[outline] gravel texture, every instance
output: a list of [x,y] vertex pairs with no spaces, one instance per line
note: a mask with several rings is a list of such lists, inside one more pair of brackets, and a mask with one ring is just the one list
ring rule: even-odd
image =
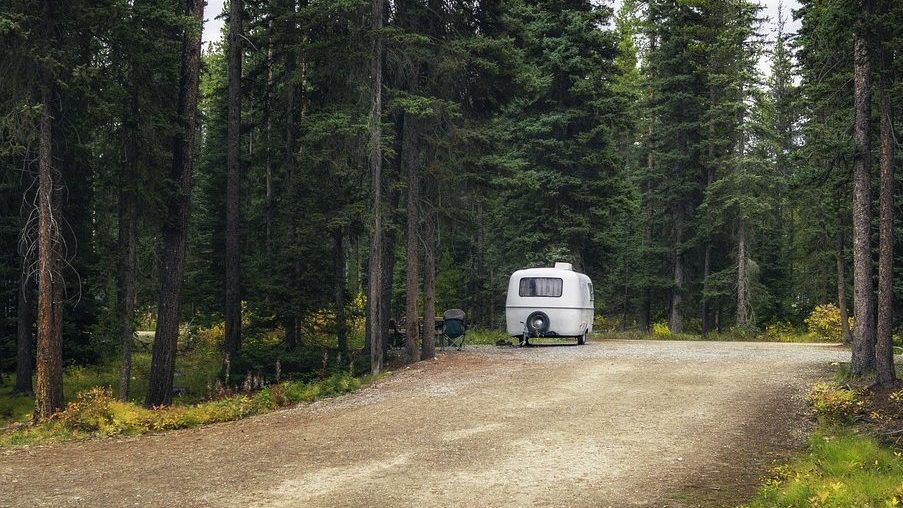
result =
[[674,506],[732,506],[752,494],[769,465],[803,446],[807,425],[804,397],[808,384],[830,373],[829,363],[846,360],[849,353],[833,345],[648,341],[602,341],[583,346],[552,346],[524,348],[468,347],[466,351],[441,353],[438,359],[416,365],[358,393],[230,423],[136,438],[92,441],[15,450],[0,453],[0,506]]

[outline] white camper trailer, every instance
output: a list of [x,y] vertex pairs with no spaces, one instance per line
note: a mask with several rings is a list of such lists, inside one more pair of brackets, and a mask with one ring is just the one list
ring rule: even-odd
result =
[[592,282],[587,275],[575,272],[570,263],[555,263],[555,268],[534,268],[515,271],[510,277],[506,303],[507,332],[511,335],[520,338],[521,345],[525,345],[531,337],[576,337],[579,344],[584,344],[592,327],[594,311],[594,300]]

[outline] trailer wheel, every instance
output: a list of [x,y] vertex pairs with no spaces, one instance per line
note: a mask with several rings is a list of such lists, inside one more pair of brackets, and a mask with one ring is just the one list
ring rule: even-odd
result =
[[585,345],[587,341],[587,337],[588,333],[585,331],[582,335],[578,337],[578,345]]
[[541,311],[534,311],[526,318],[526,328],[530,335],[535,336],[541,336],[549,331],[550,327],[550,320],[547,314]]

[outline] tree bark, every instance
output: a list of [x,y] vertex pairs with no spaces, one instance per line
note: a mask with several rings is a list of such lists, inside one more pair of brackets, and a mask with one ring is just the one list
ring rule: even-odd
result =
[[53,87],[48,76],[40,91],[40,98],[42,106],[40,124],[38,170],[38,281],[37,338],[34,420],[45,420],[64,407],[62,358],[62,313],[61,234],[60,227],[62,223],[60,197],[63,187],[62,176],[54,160],[54,130]]
[[233,361],[238,355],[241,347],[240,243],[240,181],[241,177],[240,158],[242,39],[241,39],[243,11],[242,0],[230,0],[228,47],[228,105],[227,150],[226,217],[225,260],[225,304],[224,308],[225,326],[224,348],[226,357]]
[[299,326],[298,317],[292,311],[285,321],[284,325],[285,329],[285,335],[283,344],[285,351],[295,351],[297,348],[299,332]]
[[33,309],[33,285],[28,274],[28,261],[23,257],[18,291],[17,314],[17,343],[16,366],[16,380],[13,390],[13,394],[33,394],[33,370],[34,357],[33,350],[34,346],[33,335],[34,316]]
[[181,73],[177,111],[181,128],[174,138],[173,159],[170,177],[176,185],[176,192],[169,198],[163,229],[163,247],[160,273],[161,281],[157,312],[157,321],[154,340],[148,390],[144,405],[150,407],[170,404],[172,400],[172,389],[179,328],[180,295],[183,275],[190,214],[194,147],[196,125],[201,44],[201,31],[203,23],[204,0],[189,0],[187,4],[188,14],[193,17],[196,26],[186,30],[183,36]]
[[[136,302],[137,215],[134,191],[127,183],[122,181],[119,196],[119,222],[118,241],[119,257],[117,299],[120,324],[119,329],[122,357],[117,395],[120,400],[127,400],[130,394],[130,387],[132,360],[132,348],[134,340],[134,314]],[[135,170],[136,145],[130,138],[127,142],[127,167],[130,172]]]
[[[265,225],[266,259],[268,263],[272,261],[273,242],[272,238],[273,232],[273,173],[272,150],[272,129],[274,112],[273,108],[274,96],[274,60],[273,25],[272,18],[269,23],[269,40],[267,52],[266,124],[265,185]],[[269,289],[266,297],[269,299]]]
[[[873,292],[871,247],[870,238],[871,212],[870,179],[870,142],[869,137],[871,98],[870,58],[868,47],[869,42],[865,33],[865,21],[860,20],[854,43],[854,99],[855,117],[853,135],[856,149],[853,179],[853,251],[854,273],[854,326],[851,375],[861,376],[873,373],[875,368],[875,304]],[[861,4],[861,12],[869,12],[870,0],[863,0]]]
[[842,340],[844,344],[849,344],[853,341],[849,324],[848,307],[846,296],[846,282],[844,256],[844,238],[842,230],[837,233],[836,246],[836,251],[835,255],[836,259],[837,284],[838,304],[840,313],[842,336]]
[[[709,301],[705,294],[705,287],[711,274],[711,260],[713,245],[711,235],[707,234],[704,254],[703,273],[703,284],[701,300],[701,334],[703,338],[708,337],[709,327]],[[707,188],[711,187],[714,181],[715,173],[714,161],[715,157],[715,145],[714,141],[716,134],[716,129],[714,121],[710,121],[709,126],[709,137],[707,149],[708,154],[707,169]],[[714,87],[711,87],[709,93],[710,104],[714,105],[716,101],[717,97]]]
[[420,333],[419,326],[420,316],[418,311],[419,297],[419,196],[419,157],[415,140],[416,134],[413,115],[405,113],[403,134],[405,141],[403,145],[403,156],[406,163],[407,175],[407,191],[406,195],[407,205],[406,264],[406,346],[407,361],[412,363],[420,360],[420,352],[419,341]]
[[421,359],[429,359],[435,357],[435,327],[436,310],[435,301],[436,241],[435,213],[431,210],[426,216],[424,231],[424,271],[423,275],[424,311]]
[[737,294],[737,306],[736,323],[738,327],[744,327],[749,324],[748,303],[747,297],[748,293],[748,285],[746,265],[746,249],[747,245],[746,238],[746,224],[742,219],[739,224],[738,239],[738,257]]
[[674,235],[673,258],[673,282],[674,286],[671,293],[671,301],[669,321],[669,329],[671,333],[677,334],[682,333],[682,311],[681,306],[683,293],[684,277],[684,271],[682,251],[683,215],[683,211],[679,205],[674,212]]
[[371,106],[369,122],[369,162],[371,177],[371,251],[369,272],[368,307],[371,326],[369,339],[370,347],[371,372],[376,375],[382,370],[383,350],[381,335],[382,311],[383,235],[381,186],[382,188],[382,103],[381,98],[382,86],[383,26],[384,4],[385,0],[371,0],[372,40],[370,69],[371,87]]
[[[389,323],[392,317],[392,310],[394,279],[394,274],[396,262],[396,251],[397,235],[393,233],[385,233],[382,245],[382,274],[380,282],[381,286],[380,292],[381,296],[380,306],[381,306],[379,327],[380,341],[383,352],[389,351]],[[394,206],[390,206],[391,209],[395,209],[398,200],[396,196]]]
[[[709,299],[703,294],[701,298],[701,335],[703,338],[707,337],[710,330],[709,313]],[[705,287],[711,274],[711,260],[713,247],[712,244],[711,239],[708,239],[705,247],[703,267],[703,286],[702,291],[705,292]]]
[[336,312],[336,330],[339,352],[341,356],[340,363],[349,359],[348,353],[347,332],[345,309],[345,292],[346,274],[345,268],[346,258],[343,237],[343,233],[341,229],[336,229],[333,233],[333,252],[334,274],[334,292]]
[[880,235],[879,242],[876,352],[877,384],[884,386],[894,385],[896,379],[893,348],[893,285],[894,201],[895,180],[894,176],[895,144],[893,129],[893,110],[890,98],[891,88],[890,78],[892,53],[882,49],[879,108],[881,117],[880,130],[881,149],[880,154],[879,231]]

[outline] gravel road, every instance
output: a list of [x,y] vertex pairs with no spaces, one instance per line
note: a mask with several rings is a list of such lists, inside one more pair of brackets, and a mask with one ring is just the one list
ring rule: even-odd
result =
[[136,438],[82,442],[0,452],[0,506],[710,506],[733,505],[751,495],[768,466],[803,446],[806,430],[804,395],[809,383],[830,373],[829,363],[848,359],[848,353],[837,346],[799,344],[631,341],[600,341],[581,346],[515,348],[469,347],[466,351],[444,353],[355,394],[230,423]]

